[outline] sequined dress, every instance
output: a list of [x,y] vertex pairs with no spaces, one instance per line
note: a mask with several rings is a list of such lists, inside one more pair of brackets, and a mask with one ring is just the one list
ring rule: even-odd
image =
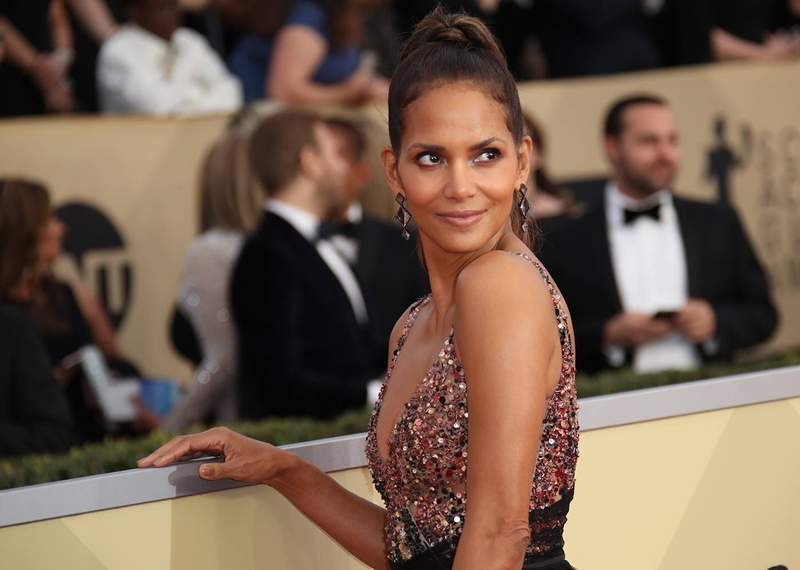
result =
[[[388,560],[393,568],[438,568],[446,566],[411,564],[432,551],[453,553],[464,526],[467,497],[466,486],[468,448],[467,441],[469,413],[467,405],[468,382],[455,347],[452,328],[436,359],[404,407],[389,437],[387,459],[380,455],[377,440],[377,422],[384,396],[396,362],[408,335],[420,311],[431,300],[429,295],[413,305],[402,330],[371,418],[367,438],[366,453],[374,484],[384,500],[386,511],[384,535]],[[547,271],[535,260],[523,254],[517,254],[534,264],[547,285],[552,297],[556,323],[560,336],[562,367],[559,383],[548,399],[531,491],[529,514],[531,540],[526,553],[526,568],[571,568],[566,562],[549,566],[546,561],[563,556],[563,528],[573,494],[578,447],[577,399],[575,385],[575,357],[563,299]]]

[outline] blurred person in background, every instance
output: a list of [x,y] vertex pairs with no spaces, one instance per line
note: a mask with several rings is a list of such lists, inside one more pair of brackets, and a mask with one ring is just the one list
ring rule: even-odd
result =
[[177,0],[126,0],[129,23],[124,26],[101,47],[98,63],[98,86],[102,110],[106,113],[136,113],[160,115],[181,115],[232,111],[238,109],[242,102],[241,86],[236,78],[229,73],[221,59],[200,34],[180,26],[180,10]]
[[709,204],[673,195],[673,183],[681,160],[673,114],[664,98],[646,94],[624,97],[613,104],[606,115],[604,149],[613,172],[610,182],[598,190],[604,199],[583,216],[555,230],[545,240],[542,256],[569,302],[575,325],[578,368],[590,373],[631,364],[636,372],[653,372],[669,369],[695,369],[708,360],[732,360],[736,352],[767,340],[777,327],[777,314],[770,293],[767,278],[735,210],[724,204]]
[[608,0],[601,3],[582,0],[536,0],[531,18],[540,41],[549,77],[556,78],[598,75],[651,69],[660,66],[658,47],[654,37],[650,18],[646,11],[643,0]]
[[531,170],[528,185],[532,216],[536,221],[541,230],[546,234],[562,222],[577,217],[583,213],[585,205],[576,201],[571,191],[556,184],[548,171],[546,164],[546,155],[547,149],[544,131],[529,113],[523,112],[523,120],[526,135],[531,137],[534,151],[539,159]]
[[328,118],[325,122],[335,136],[338,154],[347,161],[348,169],[344,185],[344,200],[332,223],[324,224],[326,237],[353,269],[361,287],[367,307],[369,335],[373,352],[374,376],[379,376],[385,369],[389,337],[398,316],[412,303],[425,295],[429,290],[426,276],[417,252],[417,236],[413,234],[413,239],[404,240],[395,227],[366,213],[358,200],[373,174],[366,159],[367,143],[363,131],[355,122],[340,118]]
[[67,400],[53,375],[47,353],[32,320],[25,310],[18,306],[20,284],[37,271],[40,234],[46,231],[46,217],[7,180],[0,180],[0,457],[25,454],[66,451],[74,441],[73,424]]
[[774,32],[786,34],[796,39],[800,39],[800,0],[786,0],[779,2],[772,22],[771,31]]
[[63,0],[7,0],[0,5],[0,31],[2,35],[5,55],[0,64],[0,117],[32,115],[70,112],[74,107],[74,95],[68,77],[69,68],[73,58],[72,33]]
[[236,383],[236,338],[229,305],[229,284],[234,262],[238,256],[244,236],[254,229],[262,211],[263,194],[254,177],[248,162],[248,140],[240,134],[227,134],[213,145],[206,155],[201,171],[199,225],[201,232],[189,246],[178,303],[180,312],[188,321],[196,337],[201,358],[188,393],[163,424],[164,429],[175,432],[185,430],[194,423],[228,422],[238,418]]
[[[252,36],[270,41],[283,24],[291,9],[295,0],[271,0],[267,2],[260,0],[213,0],[212,9],[218,14],[225,33],[225,57],[227,61],[245,37]],[[243,86],[246,97],[249,90],[245,81]]]
[[701,64],[716,61],[740,60],[759,61],[781,61],[800,57],[800,35],[792,32],[800,12],[800,2],[796,0],[666,0],[659,16],[659,31],[666,62],[673,65]]
[[[24,259],[24,270],[19,281],[9,288],[7,301],[15,303],[30,316],[44,344],[49,360],[52,364],[52,374],[63,387],[69,400],[79,438],[83,441],[102,439],[106,434],[106,427],[100,410],[74,358],[79,350],[88,345],[97,345],[112,370],[125,376],[139,376],[137,368],[121,356],[111,323],[103,308],[91,292],[79,282],[69,284],[52,275],[52,266],[61,253],[66,226],[53,215],[49,192],[42,184],[21,179],[0,179],[3,195],[3,257],[0,261],[0,266],[17,265]],[[142,408],[136,425],[129,426],[133,432],[149,431],[155,424],[154,418]]]
[[267,98],[291,104],[325,104],[356,105],[372,101],[385,102],[388,92],[388,81],[375,73],[375,57],[365,56],[359,48],[362,35],[362,14],[355,0],[277,0],[273,13],[276,18],[283,16],[280,27],[269,36],[250,34],[244,37],[229,58],[230,67],[243,83],[246,102]]
[[338,153],[333,132],[317,115],[297,110],[282,110],[265,118],[250,137],[250,163],[267,197],[263,214],[254,233],[246,239],[234,269],[231,286],[231,304],[239,347],[238,378],[240,416],[245,419],[259,419],[269,416],[306,416],[329,419],[346,410],[363,407],[367,400],[367,382],[374,377],[367,327],[368,319],[366,303],[354,271],[334,246],[321,235],[321,225],[341,212],[345,203],[344,190],[349,165]]
[[35,453],[54,453],[66,451],[74,441],[74,432],[69,407],[60,387],[52,375],[46,352],[31,320],[22,310],[0,299],[0,458]]
[[800,38],[774,28],[778,14],[790,6],[798,13],[797,0],[721,0],[716,0],[713,7],[714,17],[710,35],[713,58],[719,61],[734,60],[757,60],[776,61],[800,57]]
[[119,28],[114,12],[117,8],[118,0],[65,0],[70,23],[73,33],[74,61],[69,71],[76,102],[76,111],[94,113],[99,111],[97,80],[97,62],[99,51],[103,44],[117,32]]

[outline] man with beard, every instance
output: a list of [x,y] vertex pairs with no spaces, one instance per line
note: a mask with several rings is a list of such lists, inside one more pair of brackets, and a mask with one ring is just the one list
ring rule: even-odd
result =
[[726,205],[703,203],[673,195],[672,186],[680,160],[678,133],[667,101],[649,94],[623,98],[611,106],[605,121],[604,151],[614,173],[601,192],[603,198],[588,213],[547,236],[541,256],[562,290],[574,320],[578,369],[591,373],[630,364],[637,372],[651,372],[668,369],[694,369],[707,360],[731,360],[737,350],[765,341],[776,328],[777,318],[766,277],[735,211]]
[[322,222],[330,219],[343,208],[345,178],[350,165],[338,153],[334,133],[320,118],[303,111],[285,110],[265,118],[250,138],[250,163],[267,196],[263,218],[251,237],[246,240],[235,266],[230,289],[232,311],[237,333],[239,362],[238,381],[239,409],[242,419],[258,419],[268,416],[307,416],[325,419],[366,404],[367,383],[375,374],[370,361],[366,305],[357,279],[347,262],[320,232]]

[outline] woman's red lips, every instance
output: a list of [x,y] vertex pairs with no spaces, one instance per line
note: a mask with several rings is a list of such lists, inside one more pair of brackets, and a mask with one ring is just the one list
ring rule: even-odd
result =
[[460,211],[455,211],[437,214],[441,219],[447,223],[459,227],[468,227],[478,222],[482,217],[486,210],[458,210]]

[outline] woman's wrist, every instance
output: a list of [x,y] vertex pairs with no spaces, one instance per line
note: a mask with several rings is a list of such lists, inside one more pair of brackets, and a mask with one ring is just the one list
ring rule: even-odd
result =
[[302,486],[301,480],[310,465],[291,452],[281,450],[274,473],[263,483],[275,489],[282,494],[290,493],[294,489]]

